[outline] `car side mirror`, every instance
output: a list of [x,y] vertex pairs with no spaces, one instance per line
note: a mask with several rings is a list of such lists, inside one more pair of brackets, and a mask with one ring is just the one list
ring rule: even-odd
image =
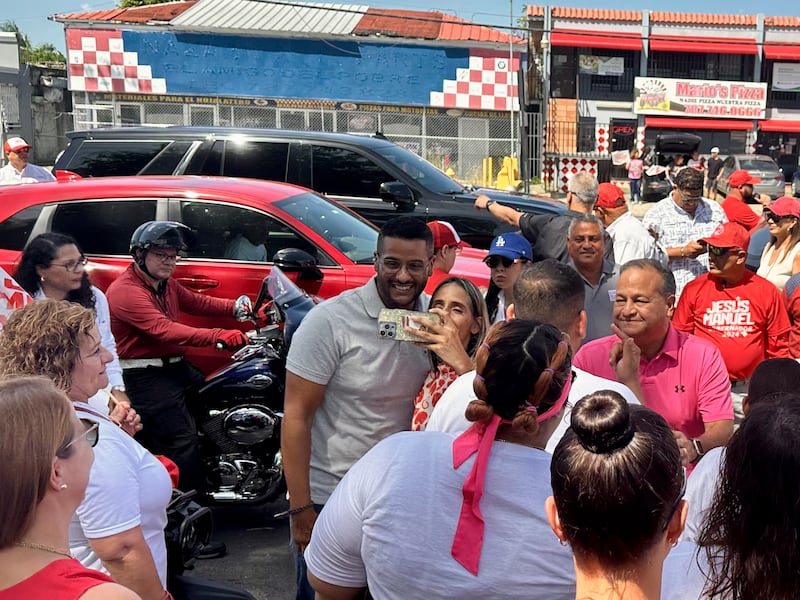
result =
[[277,251],[273,258],[273,264],[278,267],[285,273],[298,273],[298,280],[313,281],[321,281],[323,278],[323,274],[316,264],[316,261],[312,255],[305,251],[295,248],[287,248]]
[[397,181],[384,182],[380,185],[379,192],[381,198],[384,202],[388,202],[396,204],[400,208],[412,209],[416,203],[411,189],[404,183]]

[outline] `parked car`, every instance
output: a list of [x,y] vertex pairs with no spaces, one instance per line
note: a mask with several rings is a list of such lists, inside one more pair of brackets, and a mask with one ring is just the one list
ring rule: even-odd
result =
[[[175,279],[196,292],[232,299],[244,293],[254,299],[277,251],[291,247],[310,253],[323,277],[303,277],[314,273],[294,273],[299,285],[324,299],[363,284],[374,276],[373,257],[378,233],[375,226],[335,202],[306,189],[287,184],[257,180],[182,176],[178,177],[140,177],[87,179],[73,182],[42,183],[0,187],[0,266],[12,274],[27,242],[38,234],[55,231],[74,236],[89,260],[87,267],[93,282],[103,290],[131,263],[129,240],[136,227],[145,221],[163,219],[180,221],[192,229],[198,241],[177,264]],[[481,260],[487,252],[467,247],[457,259],[452,274],[467,277],[480,286],[488,286],[490,271]],[[267,262],[243,260],[231,256],[229,245],[239,233],[255,228],[266,250]],[[207,368],[222,358],[210,350],[191,353]],[[187,316],[187,322],[202,327],[217,327],[216,319]]]
[[775,159],[784,178],[785,182],[792,182],[796,173],[798,172],[798,154],[779,154]]
[[761,182],[754,185],[754,193],[768,195],[773,200],[784,195],[785,185],[784,176],[777,164],[772,158],[766,155],[742,154],[733,154],[724,159],[723,166],[717,181],[718,191],[724,195],[728,194],[730,190],[728,178],[732,172],[741,169],[748,171],[752,177],[761,178]]
[[[651,155],[645,157],[650,167],[657,167],[666,168],[674,159],[678,155],[684,155],[686,161],[698,149],[702,140],[698,135],[678,132],[657,135]],[[672,184],[666,179],[666,175],[663,171],[653,175],[643,174],[642,183],[642,200],[646,202],[658,201],[666,197],[672,190]]]
[[[378,226],[397,214],[416,214],[428,220],[450,221],[465,241],[478,248],[487,248],[494,236],[514,229],[501,223],[487,212],[474,210],[475,194],[414,153],[383,138],[318,132],[260,129],[199,127],[167,127],[163,128],[112,128],[68,133],[69,145],[53,166],[56,176],[63,178],[73,173],[83,177],[183,174],[247,177],[292,183],[315,190],[344,204]],[[498,202],[527,212],[560,214],[566,207],[549,199],[492,190],[479,190]]]

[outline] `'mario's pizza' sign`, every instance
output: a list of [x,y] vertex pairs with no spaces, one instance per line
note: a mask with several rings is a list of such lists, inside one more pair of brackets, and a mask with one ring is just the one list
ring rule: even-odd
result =
[[765,119],[767,92],[767,83],[696,80],[645,77],[635,77],[634,112],[638,114],[698,117],[756,119]]

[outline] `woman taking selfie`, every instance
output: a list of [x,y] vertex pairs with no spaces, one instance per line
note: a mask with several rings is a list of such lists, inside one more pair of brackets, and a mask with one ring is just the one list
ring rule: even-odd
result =
[[474,369],[474,356],[488,329],[489,318],[484,300],[479,290],[471,281],[457,277],[450,277],[443,280],[433,291],[428,309],[442,318],[441,324],[428,319],[413,319],[423,328],[410,330],[424,341],[417,344],[432,351],[434,367],[428,374],[421,390],[416,399],[411,430],[424,430],[434,407],[448,386],[459,376]]
[[157,459],[114,423],[87,403],[89,398],[108,383],[106,367],[113,357],[100,343],[100,336],[93,312],[75,303],[45,299],[30,304],[13,312],[0,334],[0,376],[45,375],[66,393],[79,417],[95,420],[99,425],[99,438],[85,496],[70,524],[69,551],[85,566],[107,572],[119,583],[135,591],[145,600],[161,600],[165,598],[167,558],[164,531],[167,522],[166,507],[171,497],[171,482],[167,471]]
[[40,600],[138,600],[138,596],[98,571],[84,567],[69,553],[68,530],[70,519],[83,498],[93,460],[92,446],[99,440],[97,423],[79,420],[67,397],[45,377],[20,377],[0,380],[0,482],[0,600]]
[[556,447],[551,465],[552,496],[547,499],[546,510],[551,527],[558,538],[573,549],[576,577],[576,598],[602,598],[608,600],[656,600],[660,598],[662,570],[664,560],[681,535],[688,507],[683,499],[686,481],[678,447],[672,431],[660,415],[645,407],[629,405],[617,392],[603,390],[578,400],[572,411],[570,428]]
[[559,545],[548,529],[543,504],[550,491],[547,476],[550,458],[543,448],[559,422],[571,384],[571,354],[568,342],[558,329],[542,323],[515,319],[492,326],[476,357],[475,391],[478,399],[470,403],[465,414],[474,425],[458,437],[439,432],[400,432],[381,441],[349,470],[319,515],[305,557],[317,600],[363,599],[366,585],[375,600],[521,598],[560,600],[575,593],[570,551]]

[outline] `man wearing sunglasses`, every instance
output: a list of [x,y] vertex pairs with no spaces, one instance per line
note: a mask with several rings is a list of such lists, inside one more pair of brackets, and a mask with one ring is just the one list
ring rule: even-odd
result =
[[708,259],[705,245],[698,241],[709,235],[721,224],[728,220],[719,204],[702,197],[704,178],[703,172],[696,169],[687,168],[680,171],[675,177],[675,189],[666,197],[649,210],[643,219],[643,224],[666,250],[669,261],[668,266],[673,273],[677,284],[676,298],[679,298],[686,284],[696,277],[708,272]]
[[31,183],[55,181],[55,177],[47,170],[39,166],[28,163],[29,154],[32,147],[22,137],[10,137],[4,144],[4,153],[9,163],[0,169],[0,185],[13,185],[25,183]]
[[768,358],[790,357],[788,346],[790,323],[779,292],[773,284],[748,270],[745,265],[749,240],[748,232],[736,223],[727,223],[718,227],[712,235],[701,240],[708,246],[710,272],[697,278],[686,286],[673,316],[674,328],[708,339],[718,347],[727,368],[732,387],[732,397],[736,423],[743,419],[741,400],[747,392],[750,377],[758,364]]
[[735,170],[729,177],[728,182],[730,187],[728,196],[722,201],[721,206],[729,221],[735,222],[750,231],[756,228],[760,222],[760,218],[746,203],[754,199],[763,204],[769,204],[769,197],[754,194],[754,184],[759,183],[762,179],[751,176],[749,172],[743,169]]

